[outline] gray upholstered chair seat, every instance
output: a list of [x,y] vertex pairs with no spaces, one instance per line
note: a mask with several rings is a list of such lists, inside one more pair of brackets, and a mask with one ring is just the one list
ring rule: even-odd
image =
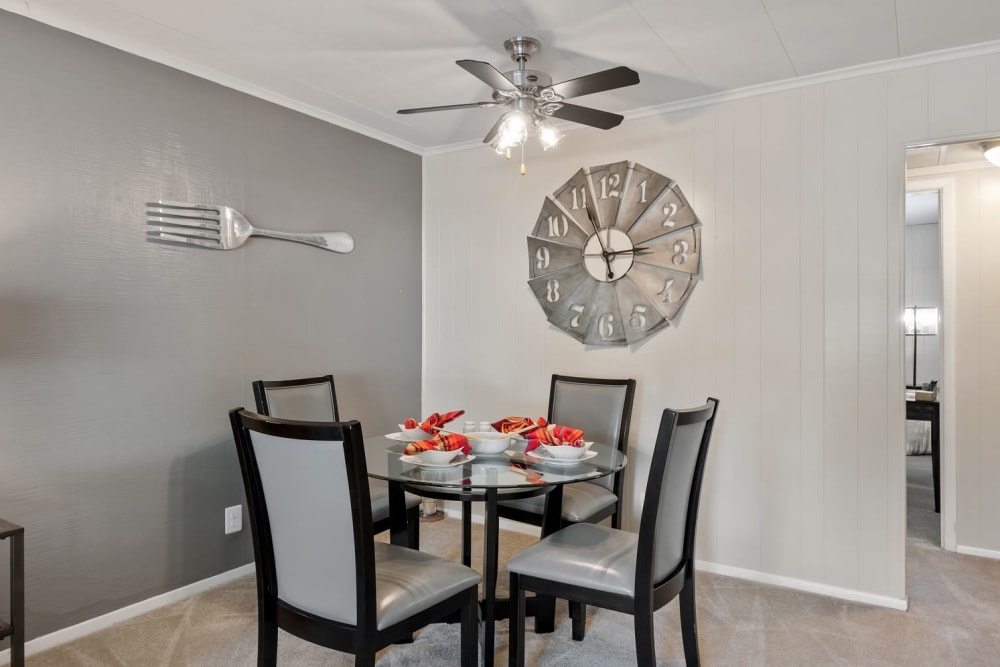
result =
[[508,569],[526,575],[568,584],[582,586],[621,595],[634,596],[638,538],[637,534],[592,524],[578,523],[566,527],[530,546],[509,560]]
[[[373,522],[377,522],[389,518],[389,500],[388,483],[384,480],[369,479],[369,485],[371,501]],[[417,507],[421,501],[420,497],[406,492],[405,497],[405,504],[407,508]]]
[[[605,508],[614,506],[618,499],[616,495],[607,488],[602,485],[591,482],[579,482],[563,486],[562,517],[563,521],[576,523],[585,521]],[[540,516],[543,512],[545,499],[545,495],[509,500],[504,500],[501,493],[500,506],[531,512]]]
[[377,628],[382,629],[408,618],[459,592],[480,581],[480,574],[460,564],[423,552],[376,541],[374,548],[376,567],[376,608]]

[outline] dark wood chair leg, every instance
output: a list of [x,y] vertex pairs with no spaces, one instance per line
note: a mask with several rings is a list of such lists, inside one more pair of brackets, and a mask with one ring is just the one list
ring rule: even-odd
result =
[[261,605],[258,610],[258,657],[257,661],[258,667],[274,667],[277,662],[277,652],[278,628],[275,616],[276,609],[266,609],[266,605]]
[[655,654],[655,640],[653,622],[653,607],[636,605],[634,619],[634,629],[636,646],[637,662],[638,667],[655,667],[656,663]]
[[471,501],[462,501],[462,564],[471,568],[472,514]]
[[581,641],[585,638],[586,615],[586,605],[578,602],[570,601],[569,604],[570,615],[572,620],[572,638],[577,641]]
[[519,575],[512,573],[510,577],[510,594],[513,598],[513,607],[510,611],[508,645],[508,667],[524,667],[525,663],[525,593],[520,586]]
[[407,546],[412,549],[419,550],[419,540],[420,506],[418,505],[407,510],[407,525],[406,534]]
[[462,667],[476,667],[479,661],[478,650],[478,623],[479,619],[478,608],[478,590],[474,588],[469,591],[468,603],[463,607],[461,614],[461,663]]
[[687,575],[684,587],[679,594],[680,601],[680,620],[686,664],[690,667],[700,666],[700,655],[697,628],[694,579],[693,574]]

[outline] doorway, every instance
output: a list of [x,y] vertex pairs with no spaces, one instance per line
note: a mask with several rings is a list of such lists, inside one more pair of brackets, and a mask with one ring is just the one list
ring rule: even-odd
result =
[[940,494],[940,404],[938,400],[938,383],[941,376],[939,324],[942,310],[941,194],[941,189],[908,189],[904,209],[904,367],[907,389],[907,402],[905,434],[907,540],[937,547],[941,547]]

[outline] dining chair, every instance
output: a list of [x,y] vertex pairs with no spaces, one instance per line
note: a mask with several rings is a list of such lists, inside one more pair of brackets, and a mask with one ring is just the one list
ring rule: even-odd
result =
[[[307,421],[340,421],[334,378],[332,374],[318,377],[284,380],[257,380],[252,383],[255,400],[258,413],[284,419]],[[369,479],[369,491],[371,499],[375,535],[390,529],[388,485],[386,481]],[[407,536],[407,546],[415,549],[419,548],[419,517],[420,497],[407,493],[405,497]]]
[[458,563],[409,548],[375,541],[362,432],[360,422],[306,422],[277,419],[236,408],[229,413],[246,493],[254,547],[258,601],[258,666],[277,664],[278,628],[310,642],[354,655],[356,665],[374,666],[376,652],[429,624],[459,613],[461,620],[461,665],[471,667],[478,663],[478,573]]
[[[550,423],[572,426],[583,430],[586,440],[603,442],[627,454],[628,438],[636,383],[635,379],[608,379],[577,377],[554,374],[551,380],[547,418]],[[582,522],[596,523],[610,517],[613,528],[620,528],[623,507],[622,494],[624,477],[622,471],[595,481],[585,481],[567,485],[563,491],[561,526]],[[503,518],[541,527],[544,514],[546,495],[499,501],[498,513]]]
[[[638,666],[651,667],[656,664],[653,613],[679,595],[682,638],[686,665],[700,665],[695,606],[695,533],[704,466],[719,401],[710,397],[704,406],[686,410],[664,410],[652,455],[638,534],[603,526],[581,523],[562,528],[512,557],[508,562],[512,603],[509,637],[509,666],[524,666],[525,591],[632,614]],[[573,639],[584,639],[585,614],[572,619]]]

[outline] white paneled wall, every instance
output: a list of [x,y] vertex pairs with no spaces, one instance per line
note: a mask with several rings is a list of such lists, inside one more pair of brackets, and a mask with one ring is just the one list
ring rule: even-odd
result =
[[[695,406],[711,394],[723,401],[703,494],[698,557],[722,570],[896,606],[904,597],[903,355],[900,316],[903,303],[903,156],[906,143],[1000,130],[1000,113],[987,102],[999,100],[1000,63],[995,55],[866,75],[629,121],[611,132],[575,131],[551,154],[528,153],[526,176],[485,148],[427,156],[424,163],[425,303],[423,411],[465,408],[472,418],[544,414],[550,373],[637,378],[629,468],[632,526],[639,514],[649,456],[662,408]],[[586,348],[548,323],[528,287],[526,242],[544,198],[580,168],[626,159],[639,162],[676,180],[703,221],[703,277],[676,325],[631,348]],[[983,516],[1000,512],[1000,493],[979,493]],[[1000,549],[1000,531],[975,534],[983,549]],[[979,457],[1000,478],[1000,453]]]

